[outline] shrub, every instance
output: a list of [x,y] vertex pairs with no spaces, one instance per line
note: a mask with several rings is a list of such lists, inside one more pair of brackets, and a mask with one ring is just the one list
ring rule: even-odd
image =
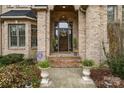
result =
[[25,82],[27,79],[23,72],[21,72],[19,67],[15,65],[11,65],[4,68],[1,68],[0,73],[0,87],[4,88],[19,87],[24,87],[25,83]]
[[21,65],[21,66],[16,64],[13,64],[9,65],[5,67],[0,68],[0,87],[5,88],[20,87],[25,87],[25,84],[26,86],[29,81],[33,86],[34,87],[39,87],[40,83],[40,70],[34,65],[30,66],[26,65],[28,66],[24,65],[25,66]]
[[118,76],[123,79],[124,79],[124,73],[123,75],[124,71],[124,56],[118,56],[114,57],[108,58],[107,62],[109,66],[109,67],[114,75],[117,76]]
[[14,63],[22,61],[24,56],[23,54],[18,54],[12,53],[14,54],[9,54],[4,56],[1,58],[0,59],[0,63],[5,65]]
[[0,56],[0,60],[2,57],[3,56]]
[[43,60],[45,61],[38,62],[38,66],[42,68],[47,68],[51,65],[49,65],[49,61],[47,60]]
[[92,60],[84,59],[86,60],[82,61],[82,65],[84,66],[88,66],[89,67],[94,65],[94,61]]
[[29,58],[30,59],[25,59],[19,63],[22,65],[34,65],[35,63],[35,61],[34,60]]

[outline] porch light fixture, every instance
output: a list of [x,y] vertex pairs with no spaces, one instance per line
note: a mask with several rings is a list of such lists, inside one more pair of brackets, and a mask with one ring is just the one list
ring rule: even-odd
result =
[[62,17],[63,18],[65,18],[64,14]]
[[66,6],[62,6],[62,8],[66,8]]

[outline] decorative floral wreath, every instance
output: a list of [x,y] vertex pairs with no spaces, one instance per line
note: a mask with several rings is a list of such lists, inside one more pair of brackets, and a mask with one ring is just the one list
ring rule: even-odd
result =
[[67,33],[63,31],[62,33],[61,31],[61,36],[63,37],[68,36],[65,34]]

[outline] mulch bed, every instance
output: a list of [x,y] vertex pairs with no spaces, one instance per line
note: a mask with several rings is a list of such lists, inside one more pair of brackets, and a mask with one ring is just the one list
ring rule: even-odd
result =
[[90,75],[92,79],[93,79],[95,83],[98,88],[124,88],[124,80],[122,80],[118,77],[113,76],[110,70],[106,68],[102,68],[100,69],[91,69],[91,75]]

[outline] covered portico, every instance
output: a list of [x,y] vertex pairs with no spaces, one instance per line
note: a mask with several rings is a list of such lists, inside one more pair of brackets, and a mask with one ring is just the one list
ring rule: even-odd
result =
[[[92,59],[98,62],[104,57],[101,44],[102,44],[102,40],[103,42],[107,42],[107,32],[106,27],[107,29],[107,23],[106,18],[107,20],[106,7],[104,6],[78,6],[68,5],[70,6],[56,5],[54,6],[52,5],[48,6],[34,6],[33,9],[34,10],[37,12],[37,31],[38,35],[37,42],[38,40],[37,52],[43,53],[42,54],[42,59],[44,59],[52,55],[53,53],[57,55],[62,53],[64,56],[64,52],[67,56],[67,54],[73,54],[74,50],[74,45],[73,41],[75,37],[77,40],[77,47],[76,49],[79,57],[81,57],[81,59]],[[101,25],[101,21],[105,22]],[[102,12],[99,10],[103,9],[103,11]],[[107,47],[108,47],[107,43],[106,46]],[[102,35],[103,33],[104,35],[104,36]]]

